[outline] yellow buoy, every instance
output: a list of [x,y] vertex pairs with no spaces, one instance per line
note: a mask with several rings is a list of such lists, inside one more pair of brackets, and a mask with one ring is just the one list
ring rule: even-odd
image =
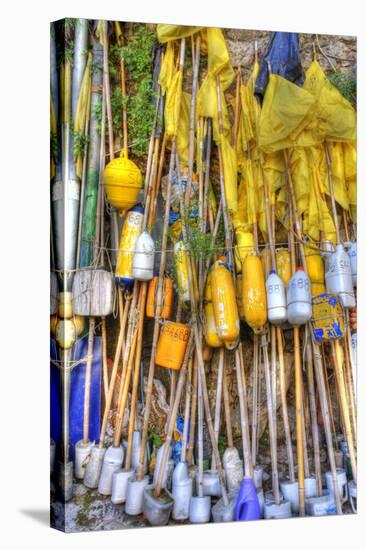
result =
[[324,293],[326,293],[326,288],[324,283],[311,283],[311,293],[312,297],[315,297],[320,295]]
[[235,287],[232,275],[227,265],[220,261],[216,261],[211,270],[211,282],[213,309],[215,321],[218,337],[226,344],[235,345],[240,333],[240,322],[236,299]]
[[[183,241],[178,241],[174,247],[174,260],[176,275],[178,290],[178,294],[180,302],[189,302],[190,298],[189,290],[188,267],[188,262],[187,251],[185,245]],[[197,276],[195,268],[194,263],[191,263],[192,267],[192,271],[193,283],[196,300],[198,301],[199,297],[198,284],[197,280]]]
[[212,298],[211,276],[211,272],[209,272],[206,283],[205,294],[205,338],[206,342],[210,347],[215,348],[221,347],[223,343],[220,339],[217,333]]
[[247,256],[244,262],[242,276],[243,281],[242,292],[244,313],[247,324],[254,330],[258,330],[262,329],[267,320],[267,307],[265,283],[261,259],[254,254]]
[[308,246],[304,247],[306,263],[307,271],[309,278],[312,284],[315,283],[324,285],[325,281],[324,276],[324,266],[322,258],[319,252],[315,249]]
[[72,292],[68,291],[64,291],[66,292],[60,292],[58,296],[58,316],[61,318],[69,319],[73,316],[72,297]]
[[242,228],[238,228],[235,232],[236,239],[235,254],[236,267],[237,273],[240,273],[242,269],[242,264],[248,254],[254,252],[254,238],[253,233],[248,232],[243,230]]
[[72,347],[76,340],[76,328],[73,319],[58,319],[56,324],[55,331],[55,337],[58,344],[62,349],[68,349]]
[[110,204],[121,212],[132,207],[138,203],[138,195],[142,185],[142,175],[140,170],[134,162],[128,159],[126,153],[122,150],[119,158],[116,158],[109,162],[105,168],[103,177],[105,190],[107,198]]
[[122,230],[119,246],[115,276],[116,279],[119,283],[130,284],[134,281],[133,272],[133,254],[137,240],[141,233],[144,214],[143,208],[139,205],[137,205],[126,214]]
[[277,274],[282,280],[286,287],[292,275],[291,266],[291,260],[289,250],[284,248],[276,249],[276,260]]

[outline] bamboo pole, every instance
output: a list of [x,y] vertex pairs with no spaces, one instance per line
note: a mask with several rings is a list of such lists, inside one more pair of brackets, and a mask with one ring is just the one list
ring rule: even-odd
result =
[[[196,40],[196,51],[194,54],[194,60],[193,73],[192,88],[191,101],[190,114],[189,137],[189,149],[188,168],[187,183],[185,193],[185,207],[188,208],[190,200],[191,186],[193,173],[194,153],[194,144],[195,122],[196,102],[198,83],[198,78],[200,59],[200,33],[198,33]],[[194,47],[191,51],[194,52]]]
[[[150,361],[147,385],[144,420],[142,434],[142,444],[140,452],[138,469],[137,467],[136,479],[141,480],[144,475],[144,467],[149,417],[150,413],[152,397],[152,393],[155,365],[155,359],[157,343],[160,331],[159,318],[157,315],[154,322],[153,337]],[[174,158],[176,146],[176,139],[174,135],[172,140],[170,164],[168,182],[166,192],[166,202],[163,229],[162,242],[162,248],[158,281],[157,300],[157,313],[159,316],[162,300],[162,288],[166,259],[166,253],[168,233],[168,226],[170,206],[171,186],[173,177],[174,163]],[[184,57],[185,41],[183,38],[181,42],[180,63],[180,70],[183,70]]]
[[193,454],[195,433],[196,421],[197,402],[198,372],[198,363],[196,353],[194,359],[193,380],[191,409],[190,422],[189,439],[188,446],[187,461],[188,465],[191,465],[193,460]]
[[[322,496],[322,477],[320,457],[319,434],[318,430],[316,405],[315,392],[314,379],[313,364],[311,343],[308,340],[306,347],[307,378],[308,386],[311,419],[312,437],[314,457],[314,463],[317,486],[317,496]],[[308,333],[308,339],[310,336]]]
[[276,327],[277,342],[279,362],[279,374],[280,392],[281,404],[283,419],[285,436],[288,461],[289,479],[292,484],[295,480],[295,475],[293,453],[291,436],[288,413],[286,390],[284,357],[283,344],[283,336],[280,327]]
[[185,462],[187,449],[188,430],[189,422],[189,416],[191,396],[192,369],[193,358],[190,358],[188,364],[187,381],[186,379],[185,397],[184,420],[184,425],[182,437],[182,445],[180,459],[181,462]]
[[333,445],[328,402],[324,377],[323,366],[319,346],[312,342],[313,357],[315,369],[315,373],[317,382],[317,386],[319,393],[320,402],[322,414],[327,445],[328,455],[331,471],[334,491],[337,513],[338,514],[342,514],[342,505],[340,499],[336,473],[336,466]]
[[93,348],[94,337],[95,321],[95,317],[89,317],[89,329],[88,342],[87,357],[85,377],[84,404],[83,431],[83,443],[87,444],[89,440],[89,429],[90,407],[91,373],[92,375]]
[[336,360],[334,365],[336,377],[338,385],[341,409],[343,412],[343,417],[345,425],[345,434],[348,446],[348,450],[350,455],[352,474],[355,484],[357,484],[357,474],[356,457],[349,412],[343,370],[342,353],[339,340],[337,339],[331,342],[332,347],[334,350]]
[[354,394],[353,389],[353,384],[351,368],[350,361],[349,349],[345,341],[344,349],[345,363],[345,373],[346,387],[350,409],[352,424],[353,434],[354,440],[357,440],[357,418],[355,402]]
[[230,403],[228,387],[228,379],[227,366],[226,353],[225,356],[224,368],[223,383],[223,391],[224,405],[225,417],[227,436],[228,447],[233,447],[233,438],[231,418],[230,409]]
[[235,98],[234,121],[234,129],[232,145],[235,148],[237,144],[237,140],[239,131],[239,127],[241,108],[240,88],[241,86],[241,68],[239,64],[236,76],[236,87]]
[[107,345],[106,322],[106,318],[102,317],[101,323],[102,323],[102,365],[103,381],[104,397],[105,403],[108,395],[108,386],[109,384],[108,379],[108,373],[107,350]]
[[254,466],[256,464],[257,446],[257,436],[258,424],[257,420],[258,396],[258,386],[259,364],[259,342],[258,335],[254,333],[253,340],[253,382],[252,386],[253,390],[252,401],[252,435],[251,439],[252,447],[252,462]]
[[187,345],[184,361],[180,370],[174,402],[174,403],[167,430],[164,449],[154,493],[154,497],[159,497],[161,491],[165,468],[169,456],[172,437],[180,400],[182,395],[183,387],[186,375],[188,362],[189,362],[193,347],[193,334],[191,334]]
[[198,367],[198,357],[196,353],[197,360],[198,382],[197,400],[198,418],[198,463],[197,482],[198,486],[197,491],[199,497],[203,497],[203,414],[202,391],[202,386],[201,371]]
[[244,475],[248,478],[253,478],[253,463],[251,457],[251,450],[249,430],[249,422],[248,411],[247,394],[246,379],[244,369],[244,364],[242,346],[241,341],[235,351],[235,358],[238,390],[240,411],[243,450],[244,466]]
[[[215,410],[214,421],[214,430],[216,442],[218,443],[220,423],[221,401],[222,401],[223,383],[224,359],[224,349],[222,346],[219,351],[219,359],[218,374],[216,392]],[[216,456],[212,455],[211,465],[211,469],[215,471],[216,467],[215,457]]]

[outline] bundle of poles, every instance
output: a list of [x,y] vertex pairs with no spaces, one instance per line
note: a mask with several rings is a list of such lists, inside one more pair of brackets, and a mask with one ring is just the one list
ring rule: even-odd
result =
[[[197,116],[197,92],[203,79],[201,37],[199,33],[179,41],[178,68],[191,90],[188,143],[188,164],[183,170],[176,135],[168,136],[159,120],[164,109],[164,92],[156,82],[156,111],[148,147],[143,189],[138,198],[144,211],[140,231],[149,234],[159,225],[159,248],[153,319],[146,319],[146,306],[150,282],[136,279],[132,285],[116,284],[115,291],[118,308],[118,341],[108,343],[106,314],[88,315],[88,350],[84,362],[86,371],[83,414],[82,463],[75,464],[75,476],[132,515],[144,514],[152,526],[187,519],[193,523],[285,517],[345,512],[357,487],[355,378],[351,331],[346,310],[344,337],[320,344],[314,339],[311,319],[304,326],[277,325],[267,322],[250,334],[242,326],[234,342],[219,341],[215,350],[207,342],[206,294],[208,281],[217,266],[225,269],[237,297],[240,280],[235,249],[238,244],[228,203],[223,144],[224,128],[220,77],[216,79],[218,137],[214,143],[213,118]],[[60,253],[57,249],[57,235],[53,234],[53,268],[59,275],[59,292],[71,291],[73,274],[86,269],[97,270],[114,261],[112,252],[121,253],[118,212],[107,203],[103,178],[104,166],[116,157],[115,130],[113,123],[109,66],[110,41],[123,47],[123,29],[119,23],[98,22],[98,34],[78,19],[76,24],[71,103],[77,105],[91,65],[98,68],[90,74],[83,128],[87,144],[83,151],[79,186],[74,257],[60,272]],[[169,403],[160,450],[151,444],[152,412],[156,395],[154,383],[163,371],[157,360],[159,343],[170,322],[162,313],[166,303],[166,275],[172,271],[172,253],[175,243],[169,223],[173,201],[180,220],[180,234],[184,247],[188,299],[183,300],[176,280],[175,321],[187,328],[179,369],[170,371]],[[298,211],[289,161],[291,150],[284,150],[289,221],[288,246],[293,276],[299,266],[307,271],[302,219]],[[94,334],[98,330],[102,337],[102,415],[98,442],[89,442],[90,399]],[[267,183],[264,179],[266,233],[261,241],[256,221],[253,227],[255,257],[264,248],[268,254],[262,279],[277,269],[276,219]],[[122,54],[119,67],[123,109],[121,149],[129,156],[126,68]],[[64,423],[68,424],[69,377],[73,366],[70,349],[60,347],[63,388]],[[70,117],[65,116],[59,132],[69,165],[75,163],[68,126]],[[232,132],[235,146],[241,113],[240,90],[242,75],[238,68]],[[331,206],[338,244],[342,241],[332,183],[332,172],[327,148]],[[197,254],[191,244],[196,230],[210,245],[208,254]],[[283,425],[287,469],[278,460],[278,425]],[[171,453],[176,443],[178,415],[184,420],[179,456],[175,464]],[[64,428],[63,461],[69,464],[69,430]],[[212,158],[218,157],[219,185],[212,186]],[[356,232],[343,211],[345,241]],[[295,396],[295,418],[290,419],[289,387]],[[192,58],[191,77],[185,76],[188,47]],[[53,103],[58,104],[55,68],[52,93]],[[267,453],[269,444],[270,464],[260,464],[259,458]],[[233,430],[234,408],[239,414],[238,430]],[[97,121],[95,104],[101,105],[101,122]],[[108,369],[107,350],[113,353],[112,367]],[[92,42],[89,65],[84,55]],[[94,216],[94,229],[88,228],[88,219]],[[63,181],[71,181],[64,165]],[[163,204],[162,220],[156,213]],[[65,501],[72,497],[70,486]],[[206,431],[209,445],[203,445]],[[159,64],[165,54],[161,48]],[[71,111],[74,123],[76,107]]]

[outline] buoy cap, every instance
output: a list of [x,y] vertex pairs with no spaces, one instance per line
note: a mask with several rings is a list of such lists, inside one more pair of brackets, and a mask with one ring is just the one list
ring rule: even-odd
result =
[[275,269],[271,269],[269,273],[270,274],[276,274],[276,270]]
[[297,271],[304,271],[304,268],[299,266],[298,268],[297,266]]

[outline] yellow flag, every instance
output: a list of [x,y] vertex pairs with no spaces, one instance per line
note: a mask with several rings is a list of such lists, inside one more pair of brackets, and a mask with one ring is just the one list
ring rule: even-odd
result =
[[356,138],[356,113],[354,109],[347,99],[342,96],[338,89],[334,87],[328,79],[317,61],[313,61],[306,72],[306,76],[304,84],[304,88],[310,92],[316,99],[316,114],[317,130],[320,140],[345,141],[354,141]]
[[157,33],[158,39],[160,43],[164,43],[168,42],[172,40],[188,37],[194,34],[202,29],[204,27],[190,26],[177,25],[165,24],[157,24]]
[[236,153],[234,149],[231,145],[227,137],[224,136],[221,142],[222,153],[223,157],[224,178],[225,188],[225,193],[227,205],[227,209],[232,213],[236,212],[237,208],[237,168]]
[[160,69],[159,80],[158,82],[162,89],[163,94],[166,93],[170,86],[175,73],[174,47],[174,43],[170,41],[167,45],[166,49]]
[[171,84],[166,93],[166,99],[164,115],[165,121],[165,131],[167,136],[171,137],[177,135],[180,113],[181,102],[182,92],[182,80],[183,78],[182,71],[176,71],[176,72],[172,79]]
[[306,90],[290,82],[279,75],[271,74],[269,80],[266,90],[259,120],[258,139],[258,146],[265,152],[269,153],[294,146],[306,146],[311,144],[315,141],[312,136],[302,131],[312,122],[315,105],[315,98]]
[[191,94],[182,91],[180,114],[179,119],[179,123],[177,127],[177,146],[180,163],[184,164],[188,164],[189,158],[189,118],[190,112]]

